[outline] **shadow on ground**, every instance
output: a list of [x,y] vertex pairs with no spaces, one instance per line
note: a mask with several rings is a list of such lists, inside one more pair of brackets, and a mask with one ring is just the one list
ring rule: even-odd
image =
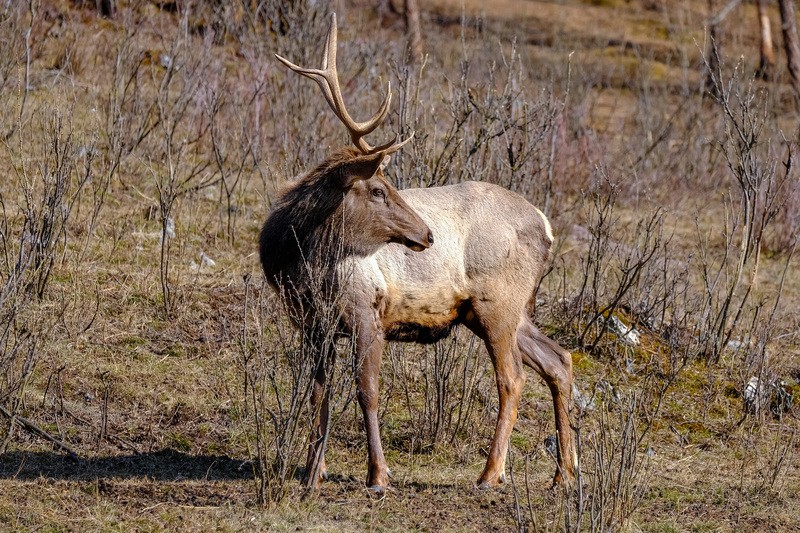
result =
[[194,456],[171,449],[165,449],[155,452],[142,454],[73,459],[53,452],[10,452],[0,456],[0,479],[32,480],[42,478],[76,481],[99,479],[122,479],[145,478],[158,481],[210,480],[228,480],[253,479],[252,463],[223,456],[204,455]]

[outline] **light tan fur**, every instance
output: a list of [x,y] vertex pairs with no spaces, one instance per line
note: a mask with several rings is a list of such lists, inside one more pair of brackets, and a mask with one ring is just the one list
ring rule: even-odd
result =
[[[399,191],[402,198],[425,222],[435,236],[436,244],[419,253],[398,244],[388,244],[369,257],[348,259],[342,264],[343,284],[351,293],[354,312],[367,316],[376,323],[360,333],[367,338],[365,351],[381,354],[384,340],[398,324],[411,324],[425,328],[438,328],[462,322],[485,341],[496,370],[500,405],[497,427],[485,469],[478,482],[482,486],[493,486],[504,481],[506,446],[516,419],[520,393],[525,379],[523,363],[541,374],[552,391],[559,438],[560,466],[555,481],[569,481],[573,478],[574,452],[567,411],[572,381],[571,357],[568,352],[543,335],[535,328],[528,315],[552,240],[551,227],[541,212],[520,196],[499,186],[480,182],[469,182],[453,186]],[[371,454],[369,485],[383,487],[387,481],[385,460]]]

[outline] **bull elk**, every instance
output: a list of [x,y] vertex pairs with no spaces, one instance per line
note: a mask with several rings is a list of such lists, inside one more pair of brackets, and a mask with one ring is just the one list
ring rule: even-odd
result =
[[[499,401],[499,414],[486,465],[477,482],[482,489],[504,483],[507,445],[518,414],[520,396],[526,376],[523,364],[544,377],[552,396],[558,440],[557,466],[554,483],[570,483],[574,478],[573,440],[568,415],[572,378],[571,354],[539,331],[530,319],[537,287],[554,237],[545,215],[521,196],[492,183],[468,182],[442,187],[396,190],[383,175],[382,162],[411,138],[373,147],[363,138],[383,123],[389,109],[391,86],[377,114],[362,124],[353,120],[344,105],[336,68],[337,27],[334,13],[327,36],[322,69],[305,69],[277,56],[290,69],[317,82],[335,115],[345,124],[356,148],[345,148],[328,157],[320,166],[288,186],[275,202],[260,234],[260,260],[269,283],[287,295],[289,307],[305,309],[295,325],[302,328],[316,328],[309,263],[327,264],[323,271],[329,302],[338,294],[336,334],[352,337],[356,354],[356,395],[364,417],[368,448],[368,488],[382,493],[389,484],[389,473],[382,449],[377,412],[381,358],[386,341],[433,343],[445,337],[456,324],[463,324],[484,341],[495,370]],[[304,483],[315,489],[327,475],[324,457],[329,413],[326,361],[318,358],[311,398],[314,426],[310,441]],[[308,331],[312,338],[335,344],[322,332]]]

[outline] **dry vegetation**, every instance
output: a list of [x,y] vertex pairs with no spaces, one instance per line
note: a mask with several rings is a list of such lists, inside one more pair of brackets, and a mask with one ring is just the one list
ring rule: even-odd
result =
[[[401,21],[365,2],[322,2],[120,1],[113,17],[102,17],[92,1],[45,0],[0,3],[0,319],[0,528],[11,531],[262,530],[786,531],[800,529],[800,424],[790,396],[799,392],[800,277],[794,255],[798,232],[797,100],[780,65],[771,84],[752,79],[758,63],[756,7],[746,2],[723,25],[722,69],[714,73],[717,99],[703,91],[706,3],[686,0],[420,1],[427,58],[422,68],[408,63]],[[390,176],[401,187],[436,185],[471,179],[494,181],[524,194],[552,218],[558,241],[550,269],[541,284],[536,321],[574,355],[576,395],[572,414],[580,445],[581,482],[575,494],[547,488],[555,465],[545,443],[554,430],[549,393],[535,375],[528,382],[510,445],[508,483],[497,491],[474,489],[492,433],[497,399],[485,349],[465,331],[433,347],[391,346],[384,357],[380,420],[394,488],[381,500],[364,491],[366,451],[345,342],[341,344],[328,457],[331,478],[315,496],[303,497],[297,467],[303,462],[309,423],[307,342],[288,325],[276,298],[265,286],[255,253],[258,232],[276,189],[348,141],[311,82],[289,74],[272,58],[275,51],[304,65],[317,62],[330,9],[339,13],[341,80],[352,111],[377,109],[388,79],[396,94],[382,137],[415,130],[414,141],[391,159]],[[775,6],[769,5],[774,28],[780,28]]]

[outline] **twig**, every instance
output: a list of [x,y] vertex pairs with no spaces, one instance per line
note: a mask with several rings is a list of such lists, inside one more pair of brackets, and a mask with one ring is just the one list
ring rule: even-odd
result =
[[708,26],[716,26],[723,22],[726,17],[741,3],[741,0],[731,0],[727,5],[718,12],[715,16],[708,20]]
[[68,453],[70,457],[75,460],[79,459],[78,454],[65,444],[58,439],[42,429],[38,426],[26,418],[9,412],[2,406],[0,406],[0,414],[8,418],[12,423],[15,422],[31,433],[47,440],[54,444],[60,449]]
[[31,19],[30,24],[25,33],[25,56],[24,87],[22,91],[22,97],[19,108],[19,113],[17,121],[12,125],[10,130],[3,135],[3,141],[9,141],[16,131],[21,127],[25,106],[29,95],[30,89],[31,55],[31,36],[34,23],[37,13],[37,6],[33,0],[29,1],[29,11]]

